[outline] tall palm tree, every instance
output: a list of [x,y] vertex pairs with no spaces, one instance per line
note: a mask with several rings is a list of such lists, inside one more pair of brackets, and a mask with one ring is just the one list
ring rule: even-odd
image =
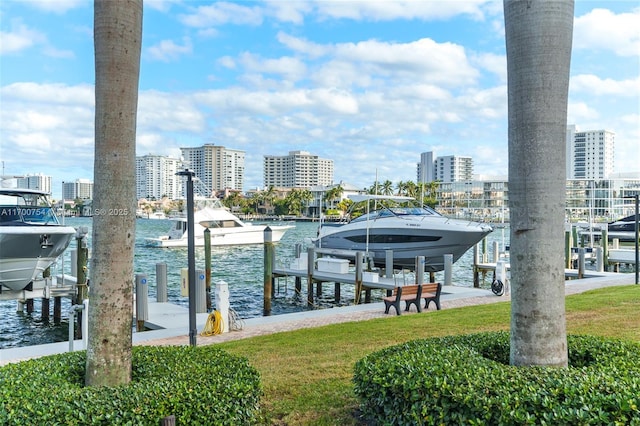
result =
[[128,383],[131,379],[132,318],[136,196],[135,153],[137,107],[142,29],[142,0],[105,1],[96,0],[94,4],[95,90],[95,139],[93,221],[92,233],[91,282],[85,381],[88,386],[112,386]]
[[326,204],[330,204],[326,208],[333,207],[334,201],[340,199],[344,191],[343,187],[339,184],[326,191],[324,195],[323,200]]
[[510,361],[512,365],[533,365],[566,366],[568,362],[566,334],[564,266],[563,254],[564,242],[565,186],[565,142],[569,77],[572,41],[574,0],[544,0],[532,1],[504,0],[504,8],[508,77],[509,194],[511,215],[510,236],[512,301],[511,324],[511,350]]
[[381,194],[384,195],[392,195],[393,193],[393,184],[390,180],[386,180],[382,183],[381,190]]

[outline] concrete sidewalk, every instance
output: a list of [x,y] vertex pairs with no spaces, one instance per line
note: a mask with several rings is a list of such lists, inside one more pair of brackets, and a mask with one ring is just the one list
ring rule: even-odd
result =
[[[395,312],[384,314],[384,304],[380,302],[314,310],[279,315],[241,319],[238,324],[230,324],[230,328],[242,327],[238,330],[211,336],[197,336],[197,345],[207,345],[273,333],[322,326],[331,324],[395,316]],[[163,328],[133,334],[133,345],[189,345],[188,326],[188,309],[170,303],[149,303],[149,325]],[[509,301],[510,295],[496,296],[489,290],[455,286],[445,286],[441,298],[442,309]],[[635,274],[593,273],[591,277],[579,280],[570,280],[566,282],[565,291],[567,295],[574,294],[602,287],[635,284]],[[69,351],[69,341],[42,345],[4,349],[0,350],[0,365],[32,358]],[[199,332],[203,330],[208,317],[206,313],[197,315],[196,325]],[[82,340],[74,341],[74,350],[84,349]],[[402,314],[416,314],[415,307],[410,311]],[[422,313],[434,310],[432,305],[430,310]]]

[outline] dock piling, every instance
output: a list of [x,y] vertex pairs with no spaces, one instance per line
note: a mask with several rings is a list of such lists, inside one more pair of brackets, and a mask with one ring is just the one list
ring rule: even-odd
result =
[[148,321],[148,290],[147,279],[146,275],[142,274],[135,274],[136,294],[136,328],[138,332],[142,332],[145,328],[144,324],[147,319]]
[[263,292],[263,315],[267,316],[271,315],[271,301],[273,290],[273,269],[274,249],[274,245],[272,241],[272,232],[271,228],[267,226],[264,231],[264,272],[263,283],[264,287]]
[[168,301],[167,282],[167,264],[164,262],[160,262],[156,264],[156,299],[158,303],[164,303]]
[[206,308],[207,312],[211,310],[211,245],[211,237],[210,230],[207,226],[204,232],[204,240],[205,262],[205,290]]

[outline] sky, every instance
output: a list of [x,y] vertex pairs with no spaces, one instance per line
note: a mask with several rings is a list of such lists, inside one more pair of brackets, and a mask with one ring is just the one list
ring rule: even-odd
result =
[[[432,151],[435,156],[471,156],[477,175],[506,176],[508,167],[506,58],[502,1],[384,1],[225,1],[147,0],[144,4],[136,153],[180,157],[180,147],[194,147],[208,143],[245,151],[245,190],[263,187],[263,160],[265,155],[284,156],[297,149],[334,161],[334,181],[367,188],[377,181],[416,181],[416,166],[423,152]],[[0,157],[3,175],[45,174],[53,177],[53,196],[60,196],[62,182],[93,178],[94,136],[94,89],[93,2],[88,0],[3,0],[0,4]],[[615,132],[615,173],[640,173],[640,1],[576,1],[567,122],[583,130],[607,129]]]

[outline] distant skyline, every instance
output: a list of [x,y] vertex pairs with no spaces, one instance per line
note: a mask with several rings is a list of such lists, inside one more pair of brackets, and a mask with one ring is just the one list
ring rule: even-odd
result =
[[[145,0],[136,155],[156,154],[180,158],[180,148],[210,143],[245,151],[245,190],[263,186],[263,155],[283,156],[299,149],[335,162],[334,179],[363,188],[376,181],[414,181],[421,152],[433,151],[435,156],[472,156],[475,174],[507,175],[507,122],[506,65],[502,1],[251,1],[227,2],[164,0]],[[0,157],[5,175],[42,174],[53,176],[53,196],[60,196],[62,181],[93,179],[94,113],[93,1],[84,0],[6,0],[0,3]],[[607,129],[615,132],[615,172],[640,172],[640,1],[584,1],[576,0],[568,121],[583,130]]]

